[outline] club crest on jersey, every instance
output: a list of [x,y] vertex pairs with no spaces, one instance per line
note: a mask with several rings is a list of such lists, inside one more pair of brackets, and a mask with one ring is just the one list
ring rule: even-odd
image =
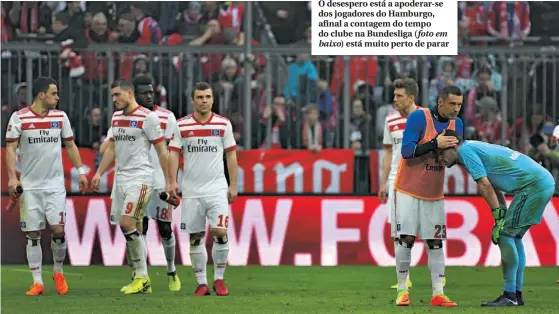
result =
[[59,122],[55,121],[52,121],[51,124],[51,128],[59,128]]
[[215,129],[211,131],[212,136],[219,136],[220,134],[219,130],[218,130]]
[[137,121],[130,121],[130,122],[129,126],[132,127],[137,127]]

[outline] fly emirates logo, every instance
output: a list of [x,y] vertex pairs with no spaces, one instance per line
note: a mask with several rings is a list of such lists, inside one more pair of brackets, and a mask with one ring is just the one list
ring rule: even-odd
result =
[[[60,136],[54,136],[54,135],[50,133],[55,131],[45,130],[37,130],[39,131],[39,135],[38,137],[34,137],[30,136],[27,138],[29,144],[35,144],[54,143],[58,143],[60,139]],[[33,124],[29,127],[32,128]]]
[[206,139],[197,139],[196,144],[187,144],[186,146],[188,154],[189,153],[208,153],[206,152],[213,153],[217,153],[219,148],[215,145],[210,145]]
[[[230,265],[313,265],[332,266],[344,264],[360,264],[386,266],[393,266],[396,261],[392,253],[393,242],[389,240],[389,226],[386,222],[388,209],[373,197],[360,198],[288,197],[241,197],[232,206],[229,222]],[[81,201],[67,200],[67,220],[66,229],[69,258],[72,265],[81,266],[90,265],[94,247],[99,244],[104,266],[123,265],[126,242],[118,227],[110,225],[108,216],[109,198],[92,198],[87,201],[87,206]],[[491,243],[491,215],[482,199],[446,200],[448,222],[445,249],[447,266],[497,266],[500,262],[499,248]],[[542,224],[531,229],[524,238],[528,266],[559,265],[559,234],[550,231],[559,229],[559,214],[554,203],[548,205],[543,217]],[[148,230],[149,265],[167,265],[157,228],[153,225]],[[180,231],[180,210],[174,210],[173,227],[177,240],[177,249],[183,265],[190,265],[188,235]],[[412,252],[412,265],[426,264],[426,252],[423,242],[417,241]],[[207,237],[206,244],[211,245],[211,237]],[[535,237],[546,241],[534,241]]]
[[119,127],[118,132],[116,135],[113,135],[114,140],[117,141],[136,141],[136,136],[127,134],[125,129]]

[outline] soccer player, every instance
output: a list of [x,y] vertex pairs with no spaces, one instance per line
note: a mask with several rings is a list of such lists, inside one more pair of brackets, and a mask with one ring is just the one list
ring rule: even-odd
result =
[[[227,233],[229,218],[229,204],[233,202],[237,195],[237,168],[236,145],[232,130],[232,126],[229,120],[216,114],[211,111],[213,103],[213,92],[211,86],[205,82],[195,83],[192,93],[192,100],[195,112],[178,120],[178,126],[169,145],[170,152],[169,161],[169,192],[173,198],[177,195],[178,185],[176,181],[179,159],[179,153],[182,149],[184,160],[184,166],[182,190],[182,198],[181,229],[185,229],[190,235],[190,253],[193,270],[198,282],[198,286],[194,293],[196,297],[210,294],[207,282],[206,273],[207,255],[205,243],[206,219],[208,220],[213,238],[212,256],[214,264],[214,276],[213,289],[219,297],[229,295],[224,279],[224,274],[227,263],[229,248]],[[223,156],[225,152],[230,182],[229,188],[224,173]]]
[[[379,198],[384,205],[388,202],[389,212],[388,220],[391,225],[391,235],[394,239],[395,248],[398,243],[398,239],[396,231],[396,223],[394,203],[394,182],[399,163],[401,156],[401,146],[403,134],[408,116],[418,108],[414,101],[418,95],[419,89],[416,81],[410,78],[404,79],[398,79],[394,81],[394,92],[393,107],[398,113],[388,116],[386,119],[383,139],[384,149],[384,153],[382,169],[382,182],[379,191]],[[406,285],[410,289],[412,285],[408,271]],[[398,289],[398,283],[390,288]]]
[[150,155],[151,145],[155,147],[164,174],[166,174],[167,164],[167,150],[159,120],[155,113],[139,105],[135,99],[133,83],[121,80],[111,84],[111,92],[113,100],[118,111],[114,113],[111,124],[112,135],[110,139],[113,143],[114,147],[105,151],[103,158],[92,181],[92,188],[97,191],[99,186],[101,176],[107,169],[112,162],[116,158],[115,188],[112,196],[111,215],[111,224],[118,223],[125,237],[130,259],[134,267],[135,275],[133,280],[124,292],[125,295],[146,292],[151,292],[151,282],[147,274],[146,248],[141,236],[142,220],[153,191],[153,167],[150,161]]
[[430,302],[432,306],[452,307],[458,305],[443,293],[445,270],[444,253],[442,249],[443,242],[446,238],[446,217],[444,207],[444,191],[445,169],[437,159],[436,149],[452,147],[458,143],[455,137],[445,136],[445,130],[456,130],[463,135],[463,122],[458,116],[463,100],[462,92],[458,87],[450,85],[443,88],[439,93],[436,107],[432,110],[425,108],[418,109],[411,113],[408,118],[402,141],[402,158],[399,164],[395,182],[395,195],[396,229],[399,240],[395,250],[398,287],[396,306],[410,306],[409,290],[406,285],[407,278],[411,261],[411,252],[417,233],[421,239],[426,241],[428,249],[428,264],[431,274],[433,296]]
[[[143,226],[142,231],[145,242],[149,224],[149,218],[153,219],[157,221],[158,230],[161,237],[168,268],[167,270],[169,290],[175,292],[181,290],[181,281],[176,273],[175,258],[175,250],[176,242],[171,225],[174,206],[167,203],[159,198],[159,194],[165,191],[166,186],[165,177],[162,169],[157,159],[157,151],[152,147],[151,152],[151,159],[154,170],[154,195],[148,205],[146,215],[143,219]],[[145,76],[137,76],[133,81],[136,99],[139,104],[156,113],[166,140],[170,140],[176,127],[177,123],[175,116],[171,111],[160,107],[154,104],[154,89],[152,85],[152,78]]]
[[[52,237],[51,246],[54,264],[52,277],[58,294],[65,295],[68,291],[68,285],[63,274],[62,266],[66,256],[66,245],[64,227],[66,216],[65,207],[66,195],[64,173],[62,162],[61,138],[64,142],[67,154],[79,175],[80,192],[84,193],[88,184],[78,148],[75,144],[72,128],[65,112],[55,109],[59,100],[57,84],[52,78],[40,77],[34,80],[32,90],[34,100],[31,106],[20,110],[12,114],[6,132],[6,165],[9,178],[8,186],[11,197],[20,197],[16,190],[20,186],[24,189],[20,200],[20,226],[27,238],[26,254],[34,283],[27,292],[28,297],[44,294],[44,286],[42,278],[42,263],[41,232],[45,227],[45,219],[49,225]],[[19,145],[22,164],[21,183],[16,174],[16,150]]]
[[[494,301],[483,303],[482,306],[513,306],[524,305],[522,294],[526,257],[522,239],[531,226],[540,223],[546,206],[550,202],[555,190],[555,182],[551,173],[526,155],[502,146],[476,141],[463,141],[457,133],[448,131],[447,135],[455,137],[459,142],[459,146],[441,150],[439,154],[442,164],[448,167],[458,164],[463,165],[476,182],[480,193],[486,201],[491,209],[495,222],[492,232],[492,242],[500,247],[504,282],[504,293]],[[503,192],[513,193],[514,197],[508,210]]]

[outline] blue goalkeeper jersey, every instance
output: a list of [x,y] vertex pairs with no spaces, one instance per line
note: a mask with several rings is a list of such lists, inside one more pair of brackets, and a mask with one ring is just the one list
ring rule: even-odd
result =
[[554,179],[550,172],[537,163],[529,157],[523,154],[505,147],[478,141],[466,141],[458,147],[458,160],[467,170],[476,182],[480,178],[487,177],[489,181],[495,188],[508,193],[513,193],[527,188],[534,189],[536,191],[554,186]]

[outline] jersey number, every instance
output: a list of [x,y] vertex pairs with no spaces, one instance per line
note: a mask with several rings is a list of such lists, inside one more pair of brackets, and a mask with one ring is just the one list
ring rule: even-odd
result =
[[218,222],[217,227],[223,227],[228,228],[228,224],[229,216],[219,215],[218,218]]
[[437,239],[446,239],[446,225],[435,225],[435,231],[434,238]]
[[157,214],[156,215],[158,219],[163,220],[168,220],[169,216],[169,209],[167,208],[163,208],[157,207],[156,210],[157,210]]
[[127,203],[126,207],[125,214],[129,215],[132,212],[134,205],[132,202],[128,202],[130,203]]

